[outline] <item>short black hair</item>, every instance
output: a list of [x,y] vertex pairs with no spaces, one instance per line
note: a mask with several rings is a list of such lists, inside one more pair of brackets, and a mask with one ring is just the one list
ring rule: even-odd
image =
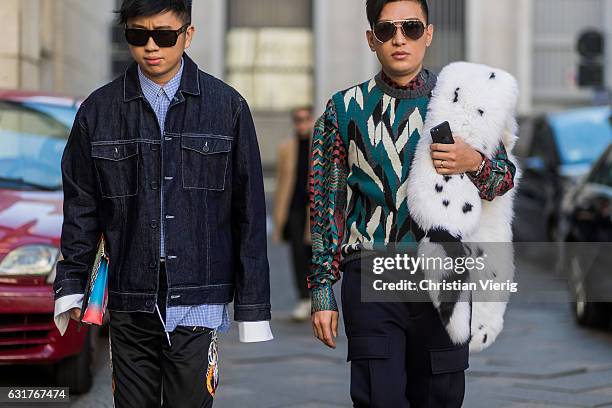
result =
[[145,17],[171,11],[175,13],[184,24],[191,24],[191,18],[192,0],[124,0],[120,8],[114,12],[118,14],[117,22],[121,25],[126,25],[129,19],[140,17]]
[[366,5],[367,18],[371,28],[377,23],[383,8],[388,3],[399,1],[412,1],[420,4],[426,19],[425,23],[429,25],[429,9],[427,0],[367,0]]

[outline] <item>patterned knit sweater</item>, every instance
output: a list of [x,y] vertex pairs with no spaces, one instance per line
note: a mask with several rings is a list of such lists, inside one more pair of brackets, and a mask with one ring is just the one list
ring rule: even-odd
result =
[[[357,259],[368,251],[389,249],[416,242],[417,227],[410,217],[406,201],[406,185],[410,168],[426,115],[429,99],[436,82],[436,75],[425,69],[406,87],[395,86],[381,73],[371,80],[335,94],[328,103],[326,110],[316,123],[312,144],[312,163],[309,177],[311,207],[310,211],[313,257],[308,282],[313,299],[312,311],[338,310],[332,287],[338,279],[342,265],[353,259]],[[507,159],[505,148],[501,144],[493,160],[487,160],[484,168],[478,176],[467,173],[479,190],[483,199],[490,200],[511,190],[516,167]]]

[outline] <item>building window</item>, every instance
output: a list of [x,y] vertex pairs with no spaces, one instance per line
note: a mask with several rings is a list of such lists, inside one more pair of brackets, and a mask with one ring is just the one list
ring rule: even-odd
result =
[[313,101],[314,86],[313,82],[314,62],[312,23],[312,0],[229,0],[228,5],[228,25],[226,63],[226,78],[228,83],[236,88],[248,101],[252,109],[261,112],[286,112],[297,106],[310,105]]
[[428,50],[424,65],[438,73],[443,67],[451,62],[465,60],[466,52],[465,30],[466,10],[465,0],[430,0],[429,3],[430,14],[429,19],[431,24],[435,25],[434,40],[434,44]]
[[533,60],[532,65],[534,98],[536,102],[545,106],[559,106],[589,103],[592,97],[591,92],[577,87],[576,81],[579,58],[576,48],[576,42],[580,33],[586,29],[594,29],[605,30],[605,2],[601,0],[539,0],[533,2]]

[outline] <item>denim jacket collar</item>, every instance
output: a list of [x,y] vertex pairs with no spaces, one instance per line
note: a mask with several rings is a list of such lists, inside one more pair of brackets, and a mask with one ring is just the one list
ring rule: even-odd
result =
[[[185,53],[183,55],[183,72],[179,89],[178,95],[183,93],[193,95],[200,95],[200,88],[198,72],[198,67],[194,61]],[[138,98],[144,98],[140,84],[138,73],[138,64],[134,61],[128,68],[124,75],[124,102],[128,102]]]

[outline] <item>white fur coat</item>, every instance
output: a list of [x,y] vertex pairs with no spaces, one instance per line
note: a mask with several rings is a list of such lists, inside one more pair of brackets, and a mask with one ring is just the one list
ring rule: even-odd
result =
[[[463,278],[469,280],[490,278],[501,283],[514,277],[514,258],[511,244],[498,244],[512,241],[513,200],[516,188],[490,202],[480,198],[478,189],[466,175],[445,176],[437,175],[430,155],[431,129],[444,121],[449,121],[454,135],[459,136],[469,145],[491,158],[500,142],[504,144],[510,160],[516,165],[516,161],[511,152],[516,140],[517,127],[515,117],[515,111],[518,98],[518,88],[516,80],[507,72],[483,65],[463,62],[449,64],[442,70],[432,96],[422,134],[411,169],[407,189],[408,205],[412,218],[426,233],[433,230],[441,230],[462,242],[479,243],[477,249],[487,253],[487,269],[477,275]],[[492,344],[502,329],[507,300],[494,295],[488,302],[485,293],[470,303],[470,293],[459,293],[455,302],[441,306],[437,292],[430,290],[430,296],[439,313],[452,340],[458,344],[469,341],[471,352],[479,351]],[[431,240],[427,236],[421,242],[419,249],[428,256],[446,256],[443,245],[427,243]],[[446,270],[434,271],[425,271],[426,278],[438,281],[451,278]],[[519,177],[518,168],[515,185]]]

